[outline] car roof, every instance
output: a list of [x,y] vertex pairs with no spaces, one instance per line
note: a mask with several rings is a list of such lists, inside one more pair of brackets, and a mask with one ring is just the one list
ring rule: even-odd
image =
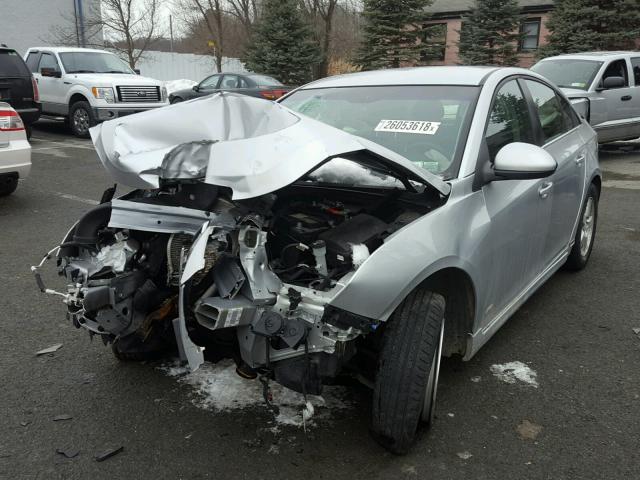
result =
[[95,49],[82,48],[74,47],[63,47],[43,46],[38,47],[32,47],[27,50],[30,51],[38,51],[45,50],[51,52],[59,53],[70,52],[88,52],[107,53],[111,53],[105,50]]
[[[427,67],[416,67],[360,72],[329,77],[312,82],[300,88],[305,89],[358,86],[407,85],[450,85],[473,86],[481,85],[486,77],[501,68],[486,66],[429,66]],[[523,72],[530,73],[524,69]]]
[[640,56],[640,52],[634,51],[594,51],[590,52],[584,52],[568,54],[564,54],[546,58],[540,61],[556,59],[566,59],[589,60],[594,60],[603,59],[609,60],[619,58],[623,58],[630,55]]

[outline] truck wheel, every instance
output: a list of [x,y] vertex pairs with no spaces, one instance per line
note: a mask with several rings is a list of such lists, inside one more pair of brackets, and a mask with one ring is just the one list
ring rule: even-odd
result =
[[96,123],[92,109],[89,103],[85,101],[79,101],[71,105],[69,116],[69,124],[74,135],[81,138],[89,138],[89,129],[97,124]]
[[573,246],[565,265],[566,270],[578,271],[583,269],[586,265],[591,254],[595,238],[598,212],[598,204],[599,198],[598,191],[595,185],[591,184],[588,189],[585,199]]
[[10,174],[6,175],[0,175],[0,196],[7,196],[14,192],[18,185],[18,176],[15,174]]
[[440,295],[427,290],[415,290],[398,308],[385,328],[373,396],[372,419],[372,432],[377,441],[392,452],[398,454],[405,454],[413,443],[420,421],[430,421],[433,414],[444,323],[445,299]]

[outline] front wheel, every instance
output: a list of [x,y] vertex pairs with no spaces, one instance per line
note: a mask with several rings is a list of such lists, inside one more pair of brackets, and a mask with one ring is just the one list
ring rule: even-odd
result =
[[594,184],[590,184],[585,199],[572,249],[565,265],[567,269],[575,271],[582,270],[588,262],[592,251],[595,238],[598,213],[598,206],[599,196],[597,188]]
[[85,101],[78,101],[71,106],[69,114],[69,124],[74,135],[81,138],[89,138],[89,129],[97,124],[91,107],[89,103]]
[[373,396],[372,419],[372,434],[384,447],[397,454],[406,454],[414,441],[417,430],[421,421],[429,423],[433,417],[444,322],[445,300],[441,295],[427,290],[417,290],[408,296],[398,308],[385,328]]
[[6,175],[0,175],[0,197],[9,195],[15,191],[18,185],[18,174],[8,174]]

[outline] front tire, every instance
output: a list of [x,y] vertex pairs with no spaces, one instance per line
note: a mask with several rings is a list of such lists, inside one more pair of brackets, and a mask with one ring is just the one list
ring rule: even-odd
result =
[[97,124],[96,122],[93,111],[89,103],[85,101],[78,101],[71,106],[69,114],[69,124],[73,134],[78,137],[83,138],[89,138],[89,129]]
[[444,320],[445,300],[441,295],[427,290],[416,290],[400,305],[385,328],[373,396],[372,421],[372,432],[377,441],[392,452],[398,454],[406,454],[413,443],[420,421],[429,422],[433,416],[434,405]]
[[180,97],[176,97],[172,98],[170,103],[172,104],[176,104],[181,102],[184,100]]
[[592,183],[589,187],[585,199],[573,246],[565,266],[568,270],[577,271],[582,270],[588,262],[592,251],[596,233],[599,195],[597,187]]

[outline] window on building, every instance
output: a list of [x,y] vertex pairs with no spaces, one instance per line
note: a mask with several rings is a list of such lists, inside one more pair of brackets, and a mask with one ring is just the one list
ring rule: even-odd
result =
[[421,52],[421,61],[445,61],[447,27],[447,23],[437,23],[424,25],[422,42],[428,47]]
[[520,31],[522,36],[520,43],[520,51],[529,51],[536,50],[539,46],[541,19],[539,18],[529,18],[522,21]]

